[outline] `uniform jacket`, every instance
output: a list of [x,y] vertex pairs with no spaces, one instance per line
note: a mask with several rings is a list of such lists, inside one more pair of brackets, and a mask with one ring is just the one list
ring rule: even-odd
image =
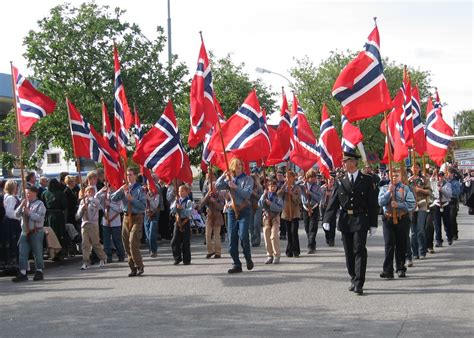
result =
[[[246,201],[247,205],[246,207],[250,207],[250,197],[253,190],[254,182],[252,178],[243,173],[237,177],[233,178],[233,182],[238,186],[233,193],[234,201],[237,207],[242,206]],[[216,188],[219,190],[230,190],[228,183],[229,182],[225,174],[224,174],[218,178],[216,182]],[[232,208],[227,210],[232,211]]]
[[[395,200],[398,205],[397,210],[405,212],[410,212],[414,210],[416,205],[414,195],[410,188],[406,185],[400,182],[395,187]],[[384,212],[391,212],[392,209],[390,205],[391,201],[391,194],[389,190],[389,185],[386,185],[381,188],[378,198],[379,205],[383,207]]]
[[335,220],[338,209],[341,209],[338,224],[338,229],[342,232],[349,232],[366,231],[371,227],[377,227],[378,214],[377,193],[375,185],[372,177],[359,171],[359,172],[352,188],[350,180],[346,174],[342,179],[336,180],[335,186],[324,215],[323,223],[330,223]]
[[[267,194],[263,193],[258,202],[258,206],[262,208],[264,212],[264,216],[267,215],[273,216],[273,217],[279,214],[283,209],[283,201],[278,195],[275,191],[275,193],[268,192]],[[268,206],[265,202],[267,199],[271,201],[271,204]]]
[[[129,190],[133,198],[131,202],[131,213],[139,213],[143,214],[145,212],[146,204],[146,200],[145,193],[142,188],[140,184],[135,183]],[[124,192],[123,189],[119,189],[111,195],[111,200],[115,202],[122,200],[123,204],[124,212],[128,212],[128,201]]]
[[[297,184],[293,185],[291,189],[291,195],[288,192],[288,188],[285,183],[278,192],[278,194],[283,201],[283,210],[281,216],[282,219],[290,221],[296,218],[300,218],[301,189]],[[292,196],[290,200],[290,195]]]
[[19,206],[15,211],[15,215],[21,218],[21,224],[23,233],[34,230],[43,229],[46,211],[46,208],[41,200],[37,199],[27,203],[27,207],[29,208],[30,212],[27,217],[28,221],[28,227],[24,223],[25,219],[22,217],[26,206]]

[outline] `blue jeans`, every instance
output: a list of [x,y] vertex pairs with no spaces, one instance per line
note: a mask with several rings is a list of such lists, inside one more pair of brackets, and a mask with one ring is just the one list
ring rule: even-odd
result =
[[239,218],[238,220],[235,219],[235,215],[233,210],[227,211],[228,219],[229,249],[230,255],[233,261],[233,265],[237,267],[241,267],[241,262],[239,258],[238,243],[239,245],[239,238],[240,240],[243,251],[244,256],[247,261],[251,260],[251,256],[249,236],[249,226],[251,214],[250,208],[248,207],[240,211]]
[[152,253],[156,253],[158,248],[157,247],[157,232],[159,219],[159,215],[156,214],[149,218],[145,215],[144,223],[144,227],[146,239],[148,244],[149,250]]
[[426,247],[425,230],[425,226],[427,215],[427,211],[421,210],[413,212],[412,218],[411,229],[411,246],[412,252],[414,256],[422,257],[426,256]]
[[112,240],[113,242],[119,259],[123,259],[125,257],[125,253],[122,240],[122,234],[121,227],[117,226],[118,227],[113,227],[103,226],[102,230],[103,238],[104,250],[106,254],[109,261],[112,260]]
[[254,246],[259,246],[261,242],[262,220],[262,208],[258,207],[255,211],[256,212],[251,211],[251,214],[249,228],[251,243]]
[[43,228],[35,232],[28,235],[22,232],[20,236],[19,243],[19,266],[20,270],[27,270],[28,266],[28,261],[30,250],[33,252],[35,263],[36,270],[40,269],[41,271],[44,267],[43,256],[43,247],[44,233]]

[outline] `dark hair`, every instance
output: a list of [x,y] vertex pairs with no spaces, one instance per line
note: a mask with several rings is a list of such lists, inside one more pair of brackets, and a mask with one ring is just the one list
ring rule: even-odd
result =
[[36,176],[34,172],[31,172],[27,174],[26,178],[25,178],[28,183],[32,178]]
[[69,174],[68,172],[61,172],[59,175],[59,180],[60,182],[64,182],[66,176],[70,175]]
[[61,185],[57,179],[54,178],[50,180],[48,184],[48,190],[52,192],[55,191],[61,191]]
[[38,194],[39,193],[39,189],[35,186],[27,186],[25,189],[30,191],[31,192]]
[[135,175],[137,176],[139,173],[139,172],[138,168],[134,167],[130,167],[126,170],[128,171],[132,171],[134,174]]

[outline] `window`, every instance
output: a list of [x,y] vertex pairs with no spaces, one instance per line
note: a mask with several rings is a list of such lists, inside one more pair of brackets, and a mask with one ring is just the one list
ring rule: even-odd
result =
[[47,154],[47,164],[59,164],[60,162],[60,154],[58,153],[49,153],[51,154]]

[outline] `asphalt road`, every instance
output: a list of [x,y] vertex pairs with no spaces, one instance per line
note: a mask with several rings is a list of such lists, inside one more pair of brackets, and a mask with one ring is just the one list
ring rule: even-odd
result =
[[[468,216],[466,207],[461,207],[459,218],[460,238],[453,246],[439,248],[425,260],[416,260],[413,268],[409,268],[406,279],[382,280],[378,276],[382,269],[383,255],[383,240],[381,227],[374,237],[368,239],[369,256],[364,297],[347,291],[349,280],[346,270],[340,234],[337,234],[336,246],[330,248],[325,245],[323,231],[319,230],[317,238],[318,246],[316,255],[309,256],[304,253],[298,258],[282,258],[281,265],[264,265],[265,253],[263,246],[252,250],[256,268],[238,275],[227,275],[231,260],[226,253],[221,260],[206,260],[202,234],[194,236],[192,247],[192,264],[188,266],[173,266],[169,242],[160,243],[158,259],[145,256],[145,274],[141,277],[127,278],[128,268],[125,263],[113,263],[104,268],[93,267],[85,272],[80,271],[80,258],[75,258],[60,266],[49,264],[45,272],[46,281],[15,284],[8,278],[0,278],[0,337],[23,336],[37,337],[48,336],[233,336],[243,337],[256,336],[381,336],[385,337],[442,336],[474,336],[474,294],[473,274],[474,242],[474,216]],[[306,246],[304,231],[300,229],[300,244]]]

